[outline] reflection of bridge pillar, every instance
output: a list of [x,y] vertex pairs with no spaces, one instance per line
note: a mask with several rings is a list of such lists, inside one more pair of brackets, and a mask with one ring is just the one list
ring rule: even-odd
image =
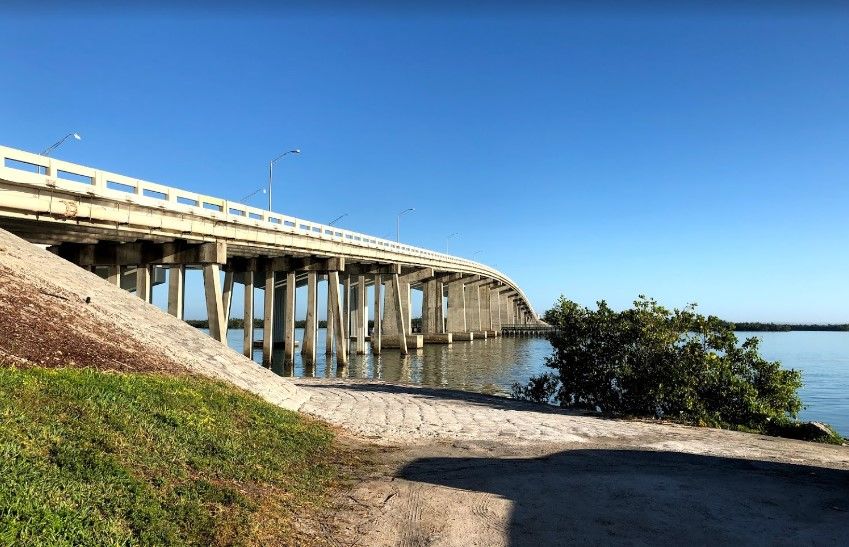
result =
[[[184,297],[185,269],[185,265],[177,265],[169,268],[168,273],[168,282],[169,286],[168,299],[168,312],[179,319],[183,319],[184,311]],[[120,267],[116,267],[118,271],[120,276]],[[112,271],[110,269],[110,277]]]
[[318,274],[313,271],[307,272],[307,303],[305,327],[303,344],[301,352],[309,362],[314,362],[316,357],[316,344],[318,317],[317,294],[317,280]]

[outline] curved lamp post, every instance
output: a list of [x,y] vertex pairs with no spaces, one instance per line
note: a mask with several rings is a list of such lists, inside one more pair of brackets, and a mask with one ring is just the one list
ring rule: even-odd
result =
[[397,217],[396,222],[396,242],[400,242],[400,220],[401,216],[408,212],[414,212],[416,208],[409,208],[405,210],[400,212]]
[[329,226],[333,226],[334,224],[335,223],[345,217],[348,216],[349,213],[345,213],[337,217],[328,223]]
[[273,167],[276,162],[285,156],[289,154],[299,154],[301,153],[300,149],[294,149],[285,152],[276,157],[269,162],[269,172],[268,195],[268,210],[271,211],[272,209],[272,193],[273,171]]
[[72,137],[76,140],[81,140],[81,136],[75,132],[71,132],[55,143],[43,151],[41,155],[45,156],[49,156],[52,152],[63,144],[67,140]]

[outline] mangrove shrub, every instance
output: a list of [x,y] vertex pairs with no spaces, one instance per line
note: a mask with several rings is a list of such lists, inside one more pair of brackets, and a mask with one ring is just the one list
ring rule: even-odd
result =
[[783,369],[778,361],[768,361],[759,354],[758,338],[749,338],[739,344],[732,325],[717,318],[698,314],[694,304],[682,309],[669,310],[641,295],[632,308],[618,313],[601,300],[594,311],[561,297],[543,318],[558,330],[549,336],[554,350],[545,364],[553,370],[531,379],[526,386],[514,385],[514,395],[519,398],[556,403],[560,406],[622,415],[656,417],[709,426],[747,428],[764,432],[795,417],[802,406],[797,391],[801,386],[800,371]]

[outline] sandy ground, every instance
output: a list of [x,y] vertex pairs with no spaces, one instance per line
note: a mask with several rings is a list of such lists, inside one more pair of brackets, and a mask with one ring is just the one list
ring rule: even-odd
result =
[[845,545],[849,539],[849,471],[785,463],[622,448],[620,443],[594,443],[588,446],[550,445],[515,446],[510,444],[462,442],[407,446],[381,454],[371,476],[365,478],[339,503],[343,509],[336,518],[339,545],[474,545],[487,546],[510,545],[617,544],[640,545],[658,544]]
[[284,379],[270,372],[175,318],[87,272],[0,230],[0,365],[95,366],[101,370],[189,372],[232,383],[283,407],[303,412],[334,425],[370,459],[350,491],[340,493],[336,510],[317,529],[339,545],[493,545],[731,543],[762,544],[849,544],[849,449],[749,434],[640,421],[611,420],[469,393],[367,381]]
[[845,545],[849,540],[849,452],[847,448],[742,433],[651,422],[601,419],[493,397],[454,391],[362,381],[297,380],[309,397],[302,410],[357,433],[357,440],[379,445],[352,490],[343,494],[334,513],[335,543],[342,545],[427,545],[712,544]]

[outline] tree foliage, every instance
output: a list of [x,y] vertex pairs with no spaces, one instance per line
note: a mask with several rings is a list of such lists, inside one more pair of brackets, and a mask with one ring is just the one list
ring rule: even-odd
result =
[[768,361],[759,354],[758,338],[750,338],[739,344],[731,325],[715,317],[699,315],[694,304],[681,309],[669,310],[641,295],[631,308],[617,313],[601,300],[594,311],[561,297],[553,308],[545,313],[544,320],[559,329],[549,337],[554,351],[545,364],[554,370],[532,379],[526,386],[514,385],[514,394],[520,398],[557,403],[562,406],[617,414],[672,419],[702,425],[746,428],[766,432],[774,423],[784,423],[795,417],[802,405],[796,391],[802,386],[800,371],[783,369],[777,361]]

